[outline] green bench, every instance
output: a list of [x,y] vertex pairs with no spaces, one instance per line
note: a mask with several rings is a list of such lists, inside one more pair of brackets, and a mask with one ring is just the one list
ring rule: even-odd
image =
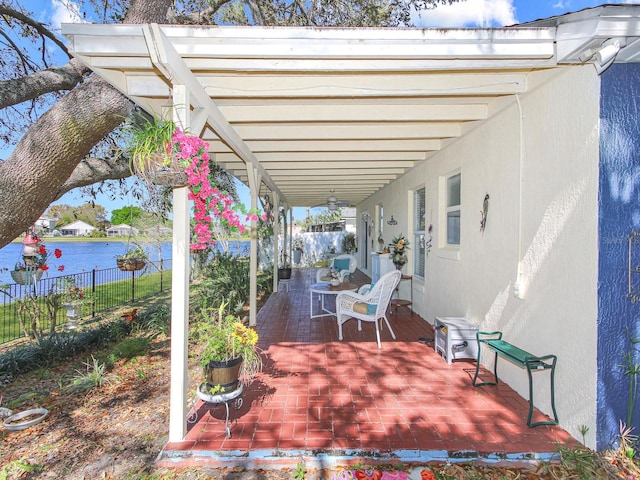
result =
[[[473,380],[473,386],[494,385],[498,385],[497,366],[498,355],[527,370],[529,383],[529,409],[527,423],[528,427],[535,427],[543,425],[558,425],[558,419],[555,407],[555,393],[554,389],[555,369],[557,358],[555,355],[536,356],[507,342],[502,339],[502,332],[483,332],[477,331],[476,336],[478,343],[478,347],[476,371]],[[550,421],[531,422],[534,408],[533,385],[532,371],[550,370],[551,404],[554,418]],[[494,376],[495,380],[492,382],[478,382],[481,363],[481,358],[482,344],[484,344],[495,353],[494,366]]]

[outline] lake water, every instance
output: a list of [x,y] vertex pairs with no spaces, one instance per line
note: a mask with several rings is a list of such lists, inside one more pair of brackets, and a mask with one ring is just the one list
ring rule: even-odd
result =
[[[102,242],[48,242],[44,240],[47,250],[52,253],[55,248],[62,249],[62,258],[56,259],[52,254],[47,263],[50,268],[48,272],[49,277],[67,274],[86,272],[96,269],[104,269],[116,267],[115,257],[124,253],[127,249],[127,242],[110,242],[106,240]],[[14,269],[16,263],[22,261],[23,243],[12,243],[0,249],[0,285],[14,283],[9,272]],[[159,259],[158,246],[154,243],[140,243],[148,253],[151,260],[155,262]],[[246,254],[248,242],[230,242],[230,252]],[[172,256],[171,242],[161,242],[162,257],[166,259]],[[59,272],[56,268],[64,264],[64,272]]]

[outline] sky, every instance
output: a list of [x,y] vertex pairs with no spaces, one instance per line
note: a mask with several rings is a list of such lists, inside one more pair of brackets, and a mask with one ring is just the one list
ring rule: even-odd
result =
[[[467,0],[448,6],[439,6],[435,9],[424,12],[414,18],[414,23],[419,26],[456,28],[457,27],[502,27],[577,11],[607,3],[600,1],[576,0]],[[25,0],[24,5],[33,12],[41,12],[39,20],[57,29],[61,23],[76,21],[65,6],[69,0]],[[105,196],[98,196],[96,203],[103,206],[109,212],[124,206],[135,204],[135,200],[131,198],[121,198],[112,200]],[[71,191],[60,199],[56,204],[80,205],[91,199],[81,196],[79,191]],[[249,190],[240,184],[239,190],[242,203],[249,205]],[[294,215],[297,220],[306,217],[306,209],[294,209]],[[640,4],[640,0],[634,1],[613,1],[609,3]],[[10,152],[0,150],[0,158],[6,158]],[[319,211],[314,209],[311,213],[313,214]]]

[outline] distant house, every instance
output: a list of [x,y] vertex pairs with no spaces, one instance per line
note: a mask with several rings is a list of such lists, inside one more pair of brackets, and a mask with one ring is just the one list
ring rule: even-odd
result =
[[96,228],[82,221],[78,220],[67,225],[60,227],[59,230],[62,236],[84,236],[89,234],[96,229]]
[[39,233],[49,233],[53,231],[55,227],[56,219],[51,217],[45,216],[43,215],[34,223],[33,228],[34,232]]
[[111,227],[106,230],[108,238],[109,237],[137,236],[139,232],[139,230],[129,225],[125,224],[119,224]]

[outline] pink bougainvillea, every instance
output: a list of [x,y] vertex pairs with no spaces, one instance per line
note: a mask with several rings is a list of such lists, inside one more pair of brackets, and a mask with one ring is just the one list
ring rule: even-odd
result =
[[[208,143],[198,137],[185,134],[182,130],[176,129],[172,137],[173,143],[167,147],[168,152],[176,153],[188,177],[189,200],[193,202],[194,227],[190,246],[192,250],[203,250],[216,243],[212,231],[216,219],[232,231],[244,233],[245,227],[241,220],[241,214],[245,215],[244,221],[250,221],[257,220],[258,216],[256,212],[245,213],[243,206],[235,204],[233,198],[227,193],[218,189],[213,181],[209,167]],[[266,218],[263,214],[262,219]]]

